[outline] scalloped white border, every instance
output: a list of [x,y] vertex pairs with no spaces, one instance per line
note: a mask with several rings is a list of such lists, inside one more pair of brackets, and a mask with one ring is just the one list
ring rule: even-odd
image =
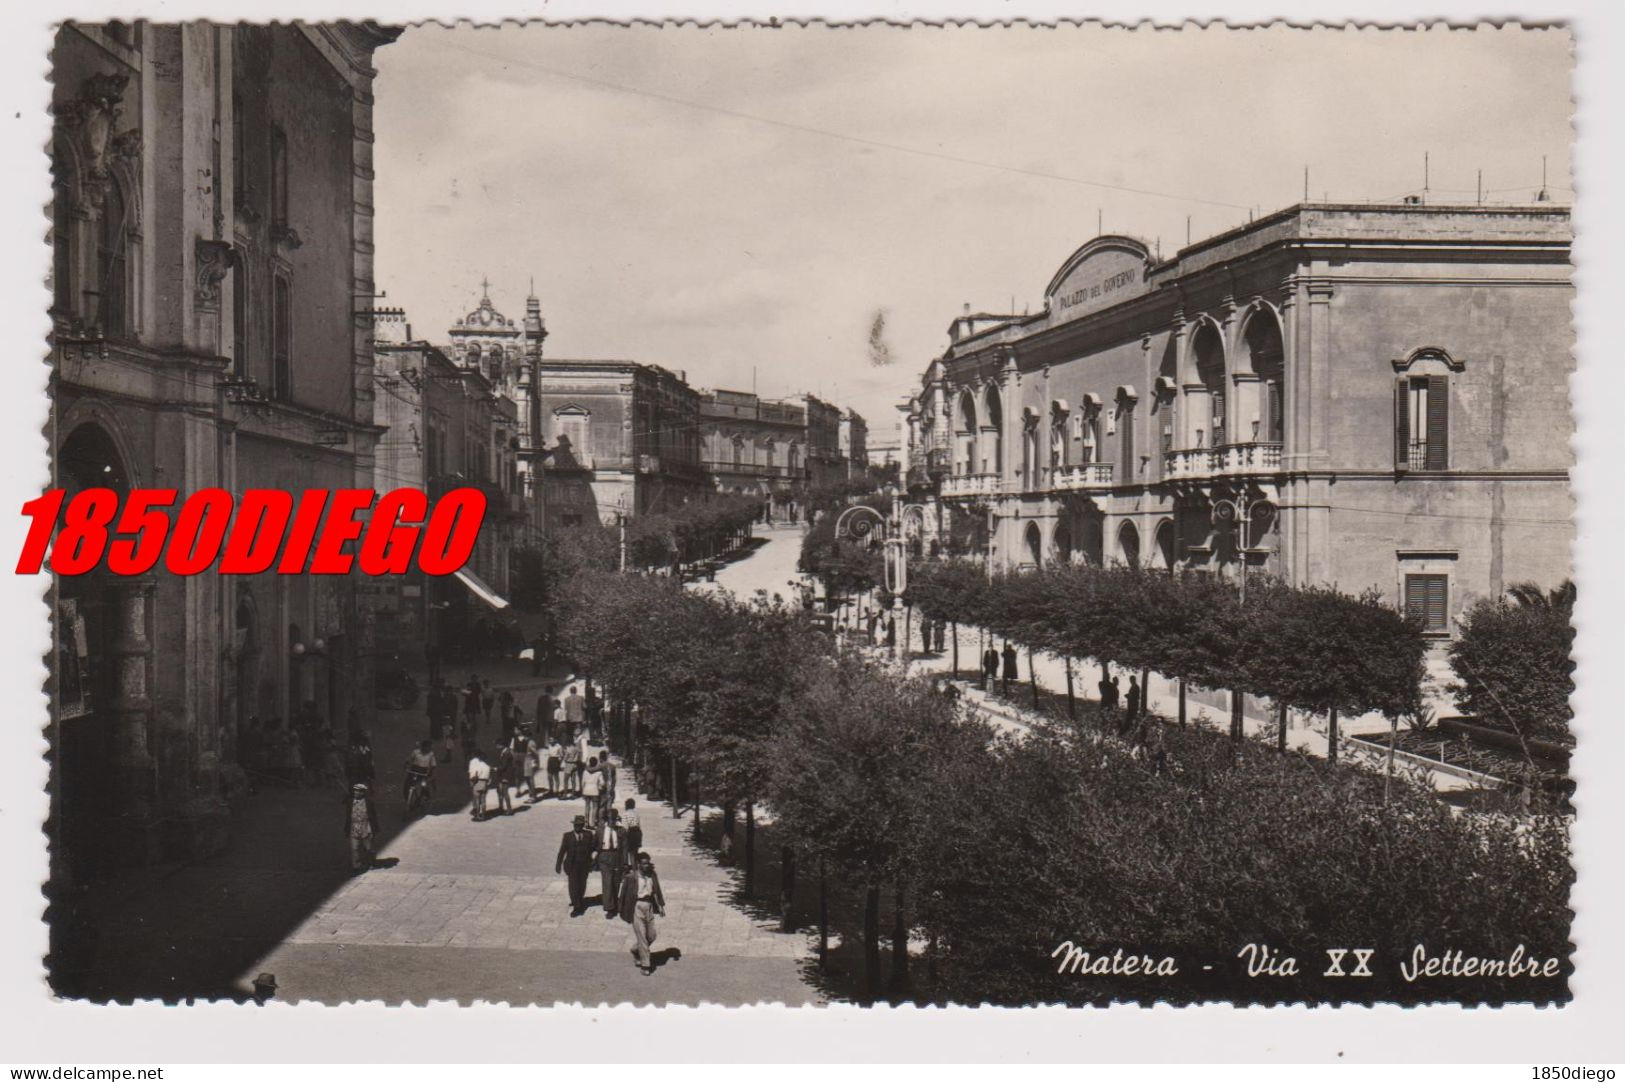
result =
[[[36,581],[5,574],[0,583],[8,633],[0,650],[0,684],[28,706],[8,720],[13,732],[0,743],[0,832],[6,864],[0,895],[0,1056],[15,1063],[410,1062],[432,1057],[458,1063],[526,1053],[550,1064],[576,1059],[1027,1061],[1168,1062],[1619,1062],[1625,1002],[1625,903],[1617,827],[1625,821],[1625,728],[1606,675],[1622,654],[1622,576],[1609,541],[1625,535],[1620,481],[1625,435],[1612,404],[1625,402],[1625,368],[1609,315],[1625,292],[1621,222],[1625,12],[1616,0],[1527,3],[1516,13],[1455,3],[1295,2],[1283,21],[1279,5],[1232,0],[1219,11],[1156,0],[1097,0],[1084,9],[1054,0],[963,0],[954,4],[819,0],[777,13],[779,19],[991,22],[1095,20],[1150,28],[1193,21],[1393,24],[1419,21],[1569,23],[1576,35],[1578,371],[1571,388],[1577,429],[1578,722],[1581,740],[1574,937],[1579,946],[1573,1004],[1561,1009],[1116,1007],[1108,1010],[902,1010],[738,1008],[554,1009],[321,1007],[100,1008],[49,1001],[39,961],[46,947],[38,886],[46,871],[37,828],[44,816],[40,678],[48,628]],[[0,508],[18,508],[46,478],[43,342],[47,251],[43,244],[49,21],[68,15],[91,21],[115,17],[250,19],[372,17],[395,23],[433,18],[489,24],[521,18],[730,22],[774,17],[776,5],[753,6],[736,0],[540,0],[396,0],[392,3],[230,0],[81,0],[54,11],[18,1],[0,8],[0,114],[6,149],[0,215],[8,256],[0,266],[0,331],[5,337]],[[22,519],[0,513],[0,573],[22,544]]]

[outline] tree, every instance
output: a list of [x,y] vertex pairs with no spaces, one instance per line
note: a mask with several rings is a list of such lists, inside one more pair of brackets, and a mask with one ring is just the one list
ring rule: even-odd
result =
[[[943,794],[957,790],[948,779],[964,769],[960,764],[990,739],[990,731],[980,724],[961,721],[956,706],[924,679],[900,679],[877,668],[854,652],[804,665],[796,689],[786,701],[782,724],[770,740],[769,800],[799,851],[822,858],[830,869],[861,886],[865,892],[866,999],[878,997],[880,987],[878,910],[881,886],[913,881],[918,871],[918,849],[931,830],[929,811]],[[894,949],[907,951],[906,942],[894,943]]]
[[1449,659],[1458,682],[1451,689],[1461,707],[1487,724],[1527,736],[1567,739],[1570,733],[1574,631],[1572,616],[1575,592],[1571,581],[1547,593],[1528,583],[1510,588],[1508,598],[1480,601],[1467,611],[1460,635],[1450,647]]

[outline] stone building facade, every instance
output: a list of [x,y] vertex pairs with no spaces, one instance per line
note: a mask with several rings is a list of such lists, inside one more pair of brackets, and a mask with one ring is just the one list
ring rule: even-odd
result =
[[762,497],[770,515],[786,515],[805,492],[805,411],[798,403],[765,401],[753,393],[723,390],[700,392],[702,463],[719,492]]
[[842,452],[841,430],[844,413],[840,408],[811,394],[804,394],[794,398],[805,414],[805,437],[807,481],[810,488],[817,489],[842,483],[848,480],[847,462]]
[[431,644],[448,658],[458,654],[457,645],[470,642],[470,628],[498,616],[488,611],[490,594],[505,599],[510,590],[513,550],[528,539],[531,528],[529,502],[521,487],[517,442],[519,415],[516,403],[493,385],[478,365],[455,363],[444,351],[424,341],[411,340],[405,339],[376,341],[377,422],[383,429],[377,451],[376,471],[378,491],[417,487],[436,499],[455,487],[476,486],[487,494],[487,511],[474,552],[464,570],[455,576],[425,576],[415,568],[404,575],[368,580],[361,585],[373,616],[379,655],[416,659]]
[[631,516],[669,511],[693,499],[704,499],[713,489],[701,463],[700,396],[679,373],[632,361],[545,359],[538,365],[536,404],[540,420],[535,435],[548,448],[541,472],[546,526],[551,528],[615,522],[618,515]]
[[[53,49],[53,368],[51,430],[55,484],[61,487],[174,488],[182,498],[202,488],[372,488],[375,442],[370,318],[361,308],[372,294],[372,53],[396,33],[364,25],[67,24],[59,29]],[[160,571],[135,579],[95,574],[58,580],[53,596],[56,657],[51,691],[53,890],[59,903],[115,866],[196,857],[221,849],[229,835],[229,796],[240,779],[237,737],[249,717],[291,719],[307,702],[340,731],[350,713],[369,714],[369,635],[351,579],[306,575],[176,576]]]
[[907,473],[915,495],[937,496],[939,538],[948,550],[987,554],[1000,566],[1037,566],[1056,561],[1138,564],[1236,576],[1246,571],[1358,592],[1371,588],[1418,613],[1442,640],[1469,604],[1524,580],[1551,586],[1570,576],[1572,429],[1567,387],[1572,365],[1570,222],[1566,207],[1306,205],[1292,207],[1155,261],[1139,240],[1107,235],[1085,244],[1052,276],[1043,312],[1027,317],[955,319],[946,352],[929,366],[907,415]]
[[517,490],[527,498],[529,521],[539,527],[545,518],[539,506],[540,489],[535,483],[533,468],[543,449],[532,437],[539,407],[533,392],[532,373],[540,362],[547,331],[534,290],[527,296],[525,317],[517,323],[495,308],[490,298],[489,281],[483,282],[480,304],[447,330],[445,354],[460,366],[479,372],[489,383],[493,392],[513,402],[518,414],[512,449],[517,458]]
[[855,480],[866,479],[869,464],[868,433],[866,420],[854,410],[849,408],[841,414],[839,433],[839,448],[841,456],[845,461],[848,478]]

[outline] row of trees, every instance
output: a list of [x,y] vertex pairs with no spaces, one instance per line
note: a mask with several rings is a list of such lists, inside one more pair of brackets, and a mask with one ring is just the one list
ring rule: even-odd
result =
[[626,525],[628,560],[632,566],[645,569],[664,568],[677,570],[682,564],[714,556],[737,545],[749,537],[752,524],[760,519],[763,505],[759,499],[735,495],[721,495],[706,501],[684,504],[668,512],[635,516]]
[[1355,598],[1328,587],[1299,587],[1268,579],[1252,579],[1245,597],[1230,583],[1211,576],[1174,576],[1146,569],[1069,566],[988,576],[980,566],[959,560],[925,564],[913,571],[907,599],[930,617],[982,627],[1023,646],[1069,659],[1092,659],[1142,671],[1153,670],[1182,682],[1233,690],[1232,735],[1240,737],[1241,692],[1269,698],[1278,708],[1280,746],[1284,749],[1286,708],[1328,714],[1333,728],[1332,755],[1337,715],[1377,712],[1393,718],[1418,712],[1426,644],[1421,625],[1388,605],[1374,591]]
[[[772,809],[785,926],[793,928],[798,868],[816,868],[821,929],[827,902],[824,884],[859,901],[866,999],[882,996],[882,942],[889,939],[891,995],[962,1003],[1102,1002],[1115,998],[1270,1000],[1304,995],[1303,986],[1252,980],[1204,994],[1201,983],[1058,976],[1052,953],[1062,942],[1231,958],[1244,942],[1259,942],[1317,959],[1320,946],[1372,945],[1391,961],[1420,945],[1491,955],[1523,943],[1529,953],[1567,958],[1569,865],[1564,823],[1556,817],[1517,822],[1453,814],[1427,791],[1402,783],[1386,799],[1379,777],[1228,741],[1199,730],[1167,730],[1167,758],[1154,761],[1089,722],[1015,740],[999,736],[926,680],[908,679],[834,643],[775,597],[745,603],[687,594],[669,579],[587,572],[567,585],[563,627],[570,652],[618,699],[638,704],[638,740],[689,771],[723,813],[724,850],[729,850],[737,812],[743,810],[745,890],[754,892],[756,810]],[[1197,627],[1193,653],[1158,663],[1216,682],[1222,662],[1190,660],[1230,652],[1268,612],[1278,634],[1297,633],[1287,619],[1331,612],[1349,624],[1347,644],[1363,646],[1370,614],[1361,600],[1265,591],[1245,606],[1216,584],[1189,587],[1230,614],[1230,624]],[[1113,573],[1099,579],[1046,580],[1075,604],[1089,599],[1106,628],[1034,642],[1134,664],[1151,659],[1153,642],[1135,640],[1130,613],[1107,598],[1137,588],[1141,616],[1171,634],[1176,588],[1162,594],[1149,579]],[[987,619],[993,590],[944,573],[927,577],[916,599],[947,619]],[[1413,1000],[1455,993],[1377,980],[1327,995]],[[1478,980],[1466,994],[1493,1000],[1555,993]],[[1328,699],[1350,710],[1379,700],[1338,691]],[[911,970],[911,938],[929,973],[922,979]],[[890,905],[890,934],[882,934],[883,895]],[[1028,624],[1003,618],[1011,637]],[[1036,589],[1023,602],[1038,613]]]

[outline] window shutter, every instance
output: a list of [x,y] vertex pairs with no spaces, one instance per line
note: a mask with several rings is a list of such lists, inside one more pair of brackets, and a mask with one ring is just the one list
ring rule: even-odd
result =
[[1408,445],[1409,441],[1408,422],[1408,380],[1403,378],[1396,381],[1394,392],[1394,465],[1396,472],[1404,472],[1408,465]]
[[1447,578],[1442,575],[1428,576],[1426,620],[1428,628],[1434,630],[1443,630],[1447,628],[1446,605],[1446,592]]
[[1441,574],[1406,575],[1405,586],[1405,608],[1407,615],[1420,619],[1427,631],[1442,631],[1448,628],[1447,609],[1448,577]]
[[1448,470],[1448,379],[1444,376],[1428,376],[1427,381],[1427,469],[1432,470]]

